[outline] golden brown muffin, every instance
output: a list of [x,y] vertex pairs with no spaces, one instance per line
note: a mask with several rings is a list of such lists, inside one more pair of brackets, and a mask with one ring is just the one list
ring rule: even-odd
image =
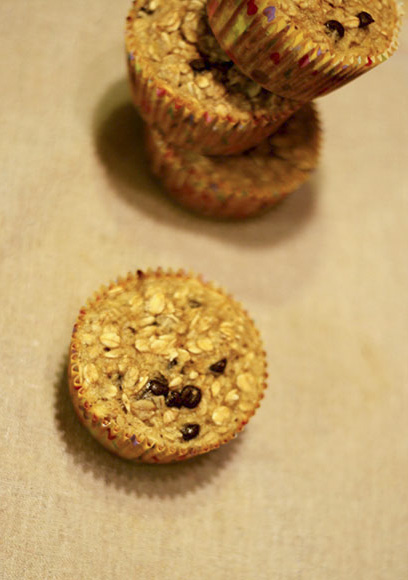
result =
[[238,153],[257,144],[274,131],[299,105],[262,89],[259,85],[246,77],[235,67],[230,59],[219,47],[207,23],[205,0],[136,0],[127,20],[126,37],[129,75],[133,99],[145,121],[158,131],[170,142],[204,154],[231,154]]
[[232,157],[205,157],[167,144],[158,133],[151,130],[147,132],[147,149],[150,155],[153,171],[163,182],[170,196],[183,205],[197,213],[215,218],[243,218],[260,213],[271,207],[305,183],[318,163],[321,135],[320,126],[315,108],[308,103],[282,125],[275,134],[266,139],[263,143],[241,155]]
[[240,304],[212,284],[183,272],[159,271],[138,272],[100,289],[81,310],[74,328],[70,350],[69,379],[70,393],[79,418],[97,440],[111,451],[125,458],[160,463],[185,459],[211,450],[227,442],[242,430],[259,405],[264,392],[266,375],[265,355],[257,329]]
[[268,89],[288,98],[305,102],[336,89],[386,60],[396,50],[398,34],[401,24],[402,9],[399,0],[250,0],[246,1],[226,0],[209,0],[208,5],[209,22],[215,35],[221,46],[235,62],[242,72]]

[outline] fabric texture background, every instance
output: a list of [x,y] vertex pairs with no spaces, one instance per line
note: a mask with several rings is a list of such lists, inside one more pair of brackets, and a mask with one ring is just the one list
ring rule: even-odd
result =
[[[407,260],[408,42],[407,27],[403,30],[400,50],[390,61],[359,80],[318,102],[324,128],[324,142],[320,167],[312,181],[275,210],[261,218],[243,223],[216,223],[194,217],[169,202],[146,168],[141,122],[132,107],[126,80],[123,32],[129,1],[69,2],[3,0],[0,5],[0,41],[2,45],[0,227],[0,351],[1,389],[0,420],[0,577],[8,580],[117,579],[400,580],[408,579],[408,277]],[[189,268],[221,283],[245,305],[260,327],[268,355],[270,379],[265,401],[242,435],[224,448],[185,464],[160,467],[128,464],[104,451],[78,423],[67,395],[66,362],[72,325],[83,302],[101,284],[131,269],[160,266]]]

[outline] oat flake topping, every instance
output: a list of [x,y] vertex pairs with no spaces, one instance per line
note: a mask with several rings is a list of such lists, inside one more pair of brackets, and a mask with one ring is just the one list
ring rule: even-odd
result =
[[296,104],[266,90],[240,72],[225,52],[221,49],[208,24],[205,0],[136,0],[131,15],[131,34],[127,39],[127,47],[130,52],[135,51],[144,68],[148,68],[153,78],[180,97],[197,102],[212,114],[224,116],[231,115],[236,119],[245,121],[250,115],[258,118],[291,108],[296,110]]

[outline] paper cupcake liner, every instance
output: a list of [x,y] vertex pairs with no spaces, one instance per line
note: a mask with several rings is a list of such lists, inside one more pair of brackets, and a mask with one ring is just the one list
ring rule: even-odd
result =
[[[289,191],[276,192],[271,188],[267,195],[254,191],[249,192],[236,190],[227,180],[213,178],[206,170],[200,170],[200,157],[198,153],[194,170],[189,162],[186,168],[184,153],[180,148],[176,149],[162,140],[158,133],[148,129],[146,133],[146,146],[150,158],[152,171],[162,182],[168,195],[177,203],[196,214],[215,219],[245,219],[265,212],[280,202],[288,195]],[[237,168],[239,164],[239,157],[237,157]]]
[[385,61],[394,53],[398,46],[398,36],[402,18],[402,8],[399,2],[395,0],[395,8],[398,23],[393,32],[387,49],[381,53],[362,58],[345,55],[341,57],[323,50],[306,36],[307,32],[299,31],[287,25],[287,20],[279,15],[278,11],[271,0],[253,0],[247,1],[225,0],[208,0],[209,22],[214,34],[221,46],[243,73],[269,90],[281,96],[302,102],[306,102],[329,93],[351,81]]
[[[315,137],[306,144],[312,163],[311,169],[303,172],[288,170],[283,184],[281,179],[277,180],[273,172],[268,167],[258,168],[268,177],[267,186],[252,182],[249,188],[243,186],[239,177],[242,173],[241,156],[234,157],[232,162],[236,163],[227,176],[219,174],[213,160],[169,145],[156,131],[146,128],[146,148],[149,155],[153,173],[162,181],[169,196],[175,201],[191,211],[200,215],[216,219],[243,219],[264,213],[300,187],[310,176],[312,169],[316,166],[320,150],[321,136],[320,122],[313,107],[306,105],[314,112]],[[287,167],[282,160],[282,168]]]
[[166,140],[172,143],[206,155],[226,155],[237,154],[256,145],[278,128],[300,106],[295,102],[287,100],[268,115],[257,116],[253,115],[244,120],[230,115],[219,115],[213,111],[209,111],[196,100],[177,95],[174,88],[164,81],[155,78],[143,56],[138,54],[138,43],[131,28],[135,13],[133,9],[127,19],[126,38],[127,62],[132,99],[145,122],[165,136]]
[[198,447],[196,443],[190,448],[181,448],[174,444],[158,444],[149,439],[146,434],[136,430],[124,429],[115,426],[105,418],[93,412],[91,403],[87,399],[83,381],[83,372],[78,356],[79,346],[78,331],[83,324],[86,314],[102,299],[119,287],[125,288],[140,277],[149,277],[162,278],[168,276],[180,278],[186,280],[194,278],[199,280],[205,287],[216,291],[223,296],[234,302],[240,309],[254,329],[258,337],[260,346],[262,344],[259,332],[254,323],[242,305],[225,292],[222,288],[211,282],[204,281],[202,277],[183,270],[165,270],[159,268],[130,273],[125,277],[121,277],[107,286],[103,285],[88,301],[86,305],[81,309],[74,326],[69,352],[68,375],[69,390],[74,408],[80,421],[96,440],[108,450],[124,459],[150,463],[166,463],[185,460],[215,449],[235,438],[238,433],[242,431],[261,403],[267,384],[266,355],[265,351],[261,350],[264,366],[262,390],[260,392],[251,409],[247,411],[244,418],[234,425],[234,429],[213,443],[205,443]]

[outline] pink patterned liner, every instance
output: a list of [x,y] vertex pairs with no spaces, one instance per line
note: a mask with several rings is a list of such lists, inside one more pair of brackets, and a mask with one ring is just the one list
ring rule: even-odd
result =
[[138,10],[136,0],[127,18],[126,27],[126,43],[128,70],[133,101],[146,123],[164,135],[169,142],[206,155],[225,155],[238,154],[258,144],[277,129],[300,105],[288,100],[282,106],[266,115],[259,116],[251,115],[245,120],[235,118],[231,115],[224,116],[205,109],[196,100],[188,100],[174,93],[174,89],[164,81],[157,79],[149,68],[149,63],[139,52],[141,48],[133,31],[133,21]]
[[[275,193],[271,187],[267,195],[254,191],[248,193],[237,190],[232,190],[228,183],[200,170],[199,162],[195,168],[185,166],[182,150],[174,148],[170,145],[162,142],[157,132],[148,128],[146,132],[146,148],[149,155],[153,173],[162,181],[167,192],[173,200],[193,212],[203,216],[215,219],[244,219],[263,213],[284,199],[289,194],[290,190]],[[236,161],[239,165],[239,157]]]
[[402,17],[402,8],[398,1],[394,0],[397,26],[393,30],[389,45],[385,51],[365,58],[357,57],[339,57],[329,52],[324,52],[302,32],[287,25],[287,20],[279,14],[272,0],[208,0],[208,13],[210,26],[223,49],[244,73],[267,89],[283,97],[305,102],[326,94],[344,85],[388,59],[398,47],[398,38]]
[[[85,307],[81,308],[74,327],[69,352],[68,375],[69,390],[74,408],[80,421],[97,441],[103,445],[109,451],[125,459],[149,463],[166,463],[185,460],[210,451],[217,448],[233,439],[238,433],[242,431],[259,406],[267,386],[266,353],[262,351],[264,357],[265,365],[263,388],[258,400],[254,402],[253,410],[249,410],[245,420],[234,426],[235,431],[225,435],[223,439],[217,441],[213,444],[201,447],[195,446],[181,449],[174,445],[155,444],[144,434],[140,432],[128,432],[121,429],[116,425],[111,425],[105,418],[93,413],[91,404],[87,401],[86,394],[82,381],[82,372],[78,356],[79,346],[77,333],[82,324],[87,313],[92,310],[93,306],[105,297],[109,291],[118,286],[125,287],[132,283],[135,279],[148,276],[157,278],[169,276],[183,279],[196,278],[203,284],[234,301],[253,324],[252,320],[244,308],[221,288],[210,282],[204,281],[201,275],[196,276],[181,269],[176,271],[159,268],[130,273],[125,277],[121,277],[107,286],[102,286],[88,301]],[[259,337],[259,332],[254,325],[255,329]]]

